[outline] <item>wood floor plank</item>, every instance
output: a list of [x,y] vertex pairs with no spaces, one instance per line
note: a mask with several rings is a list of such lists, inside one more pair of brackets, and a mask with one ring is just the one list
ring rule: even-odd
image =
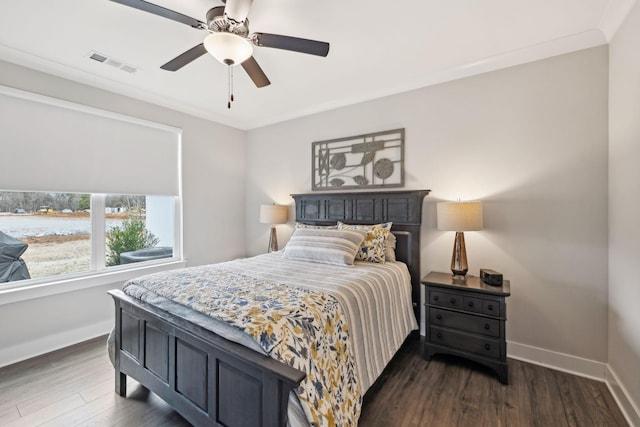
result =
[[163,401],[158,397],[143,387],[133,384],[130,388],[128,382],[128,391],[127,398],[117,397],[115,406],[107,410],[97,414],[85,423],[81,423],[78,425],[87,425],[138,426],[159,426],[163,425],[184,426],[190,426],[190,424],[185,420]]
[[[44,363],[40,369],[34,368],[29,368],[21,378],[18,372],[6,377],[6,384],[4,379],[0,379],[0,406],[8,401],[18,401],[32,397],[34,391],[47,390],[52,384],[57,385],[68,384],[69,379],[76,380],[102,374],[108,373],[113,368],[106,364],[104,358],[104,354],[89,355],[83,360],[76,361],[72,360],[63,365],[56,365],[49,363]],[[87,366],[88,370],[77,370],[78,365]]]
[[110,381],[112,385],[114,380],[113,368],[110,372],[105,372],[93,373],[89,372],[85,375],[80,376],[73,380],[32,390],[28,396],[24,396],[16,400],[16,404],[20,413],[24,416],[48,406],[58,400],[78,394],[82,397],[82,393],[96,382],[101,383],[105,381]]
[[9,422],[14,420],[20,418],[20,414],[18,410],[16,405],[10,405],[10,404],[0,408],[0,421],[3,423]]
[[116,393],[105,394],[105,395],[86,404],[65,412],[45,422],[38,427],[76,426],[85,423],[93,423],[94,426],[99,425],[94,422],[96,415],[102,412],[107,411],[116,406],[120,398]]
[[366,397],[359,425],[363,427],[404,426],[428,426],[549,427],[577,426],[584,427],[598,426],[623,427],[628,425],[604,383],[572,375],[531,364],[509,359],[510,379],[509,385],[501,384],[491,370],[468,361],[450,356],[435,356],[429,363],[420,357],[420,346],[417,340],[405,345],[381,377],[381,387]]
[[52,419],[71,410],[82,406],[87,403],[77,394],[60,400],[39,410],[26,415],[5,424],[3,427],[31,427],[36,426],[47,420]]
[[[366,395],[359,423],[359,427],[442,427],[566,427],[622,427],[628,425],[604,383],[509,359],[509,385],[501,384],[491,370],[463,359],[437,355],[430,361],[423,360],[420,339],[413,337],[408,340]],[[189,423],[158,397],[131,379],[127,380],[128,397],[123,398],[114,393],[114,372],[106,354],[105,337],[96,339],[14,365],[0,369],[0,426],[92,426],[189,427]]]
[[102,397],[107,394],[114,394],[114,374],[112,371],[110,377],[103,381],[97,381],[88,387],[83,390],[79,391],[80,394],[86,402],[92,402],[92,401]]

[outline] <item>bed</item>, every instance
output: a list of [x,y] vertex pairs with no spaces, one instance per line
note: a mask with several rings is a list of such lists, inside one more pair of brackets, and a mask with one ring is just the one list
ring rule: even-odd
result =
[[[113,336],[116,393],[126,397],[126,377],[130,376],[163,399],[192,424],[199,426],[273,426],[300,425],[310,414],[304,398],[294,399],[310,378],[320,375],[320,371],[300,370],[302,366],[287,357],[284,363],[269,357],[235,328],[212,328],[206,317],[170,300],[167,294],[173,293],[187,305],[199,298],[189,298],[180,290],[169,291],[158,286],[164,281],[180,281],[161,274],[130,284],[126,294],[121,290],[109,291],[115,300],[116,320]],[[392,231],[396,239],[396,257],[399,263],[369,264],[373,277],[383,277],[380,282],[388,282],[386,277],[408,275],[412,305],[407,309],[413,312],[412,329],[419,314],[420,232],[423,199],[429,190],[410,191],[295,194],[296,222],[313,226],[331,226],[339,221],[348,224],[375,224],[393,222]],[[343,275],[339,269],[333,273],[332,267],[286,259],[281,251],[244,260],[236,260],[216,266],[204,266],[188,269],[179,274],[218,275],[247,279],[253,287],[279,285],[298,273],[286,270],[292,268],[303,272],[306,288],[330,284],[337,287]],[[353,370],[337,373],[339,378],[350,377],[356,371],[358,392],[364,393],[373,383],[406,336],[406,323],[395,335],[390,349],[369,348],[369,339],[354,338],[349,351],[354,354]],[[345,310],[342,314],[350,328],[356,322],[349,320],[377,304],[370,296],[366,303]],[[371,335],[373,328],[363,321],[362,333]],[[359,415],[357,405],[343,404],[345,411],[356,411]],[[381,306],[378,311],[395,313],[397,309]],[[364,358],[380,360],[359,362]],[[343,298],[336,289],[335,298]],[[332,273],[336,280],[326,280]],[[352,400],[342,396],[344,403]],[[148,288],[136,288],[140,283]],[[349,284],[342,289],[354,288]],[[378,296],[378,301],[388,299]]]

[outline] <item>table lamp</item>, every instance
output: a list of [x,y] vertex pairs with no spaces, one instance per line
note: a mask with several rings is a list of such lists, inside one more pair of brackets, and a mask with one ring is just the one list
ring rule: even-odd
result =
[[260,207],[260,223],[271,224],[270,238],[269,243],[268,252],[276,251],[278,250],[277,235],[275,225],[279,224],[283,224],[287,222],[288,214],[288,207],[284,205],[266,204],[262,204]]
[[437,227],[439,230],[456,231],[451,262],[451,268],[454,278],[463,279],[468,271],[468,267],[464,235],[463,231],[474,231],[481,230],[483,225],[482,202],[478,201],[471,201],[469,202],[441,202],[437,203]]

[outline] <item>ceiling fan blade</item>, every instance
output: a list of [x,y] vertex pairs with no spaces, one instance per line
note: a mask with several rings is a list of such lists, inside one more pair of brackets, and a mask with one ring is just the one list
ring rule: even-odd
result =
[[326,57],[329,51],[329,43],[306,39],[280,35],[264,33],[254,33],[252,36],[252,40],[257,46],[261,46],[281,49],[314,55]]
[[175,58],[160,67],[160,68],[169,71],[176,71],[208,52],[205,49],[203,42],[199,44],[181,54]]
[[205,23],[188,16],[143,0],[111,0],[111,1],[163,17],[185,24],[198,29],[206,29],[207,27]]
[[264,87],[270,85],[270,81],[269,80],[253,56],[250,57],[250,58],[241,63],[242,66],[254,83],[258,88]]
[[226,0],[225,5],[225,9],[224,11],[228,18],[238,23],[245,21],[251,7],[253,0]]

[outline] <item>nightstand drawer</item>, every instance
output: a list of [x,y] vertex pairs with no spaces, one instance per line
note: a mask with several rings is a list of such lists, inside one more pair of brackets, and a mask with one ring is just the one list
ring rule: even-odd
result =
[[485,314],[493,316],[499,317],[502,315],[501,310],[501,306],[500,302],[496,301],[487,300],[483,300],[482,303],[482,313]]
[[483,304],[484,300],[480,298],[464,296],[463,301],[463,310],[476,313],[483,313]]
[[430,307],[429,310],[429,324],[459,329],[464,331],[471,332],[494,337],[500,337],[500,321],[496,319],[492,319],[474,315],[451,311]]
[[429,342],[435,344],[448,347],[462,351],[471,353],[485,357],[499,359],[501,355],[501,341],[474,335],[431,326],[429,329]]
[[463,310],[471,312],[484,314],[497,317],[500,317],[500,301],[491,299],[482,298],[466,296],[463,299],[462,308]]
[[460,295],[452,293],[440,292],[442,291],[429,290],[429,304],[450,308],[463,309],[463,297]]

